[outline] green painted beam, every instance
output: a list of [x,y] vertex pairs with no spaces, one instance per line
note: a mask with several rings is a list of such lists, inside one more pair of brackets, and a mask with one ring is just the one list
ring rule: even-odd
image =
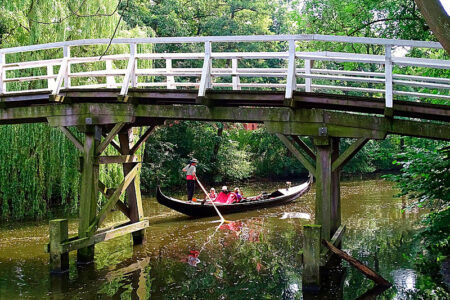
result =
[[75,104],[54,104],[24,107],[4,108],[0,110],[0,124],[7,124],[33,122],[44,122],[48,119],[52,126],[85,125],[89,122],[107,124],[114,124],[120,122],[136,122],[140,119],[150,119],[154,118],[167,119],[213,121],[246,122],[265,123],[273,133],[281,133],[287,135],[303,135],[316,136],[318,127],[327,126],[329,136],[358,138],[363,137],[382,139],[388,134],[394,134],[416,136],[435,139],[450,140],[450,123],[421,121],[414,119],[389,119],[381,116],[358,113],[350,113],[317,109],[298,109],[294,110],[286,107],[217,107],[211,108],[201,105],[154,105],[123,103],[79,103]]

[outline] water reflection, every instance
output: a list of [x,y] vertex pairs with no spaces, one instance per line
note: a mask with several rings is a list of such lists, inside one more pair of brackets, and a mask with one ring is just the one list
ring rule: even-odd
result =
[[[77,299],[100,298],[144,299],[354,299],[361,295],[362,299],[373,299],[380,290],[358,272],[344,264],[343,268],[329,269],[322,294],[304,293],[301,289],[301,259],[302,237],[301,226],[312,221],[306,217],[314,218],[314,190],[291,205],[232,215],[228,217],[232,223],[216,224],[216,218],[190,219],[156,203],[155,199],[145,199],[145,212],[150,218],[151,225],[146,234],[146,243],[133,248],[129,235],[96,245],[95,265],[76,268],[72,252],[70,271],[65,277],[48,277],[48,258],[40,246],[48,240],[48,222],[13,224],[0,228],[0,299],[31,298],[69,298]],[[393,288],[383,292],[383,299],[402,299],[415,290],[419,275],[408,258],[411,252],[411,237],[420,214],[416,211],[401,212],[403,200],[391,198],[394,193],[390,184],[382,181],[344,183],[342,187],[342,209],[343,221],[349,227],[343,246],[344,250],[372,268],[394,284]],[[118,213],[111,216],[106,222],[122,221],[123,217]],[[248,186],[245,191],[258,193],[262,187]],[[71,233],[76,233],[76,220],[71,220],[69,226]]]

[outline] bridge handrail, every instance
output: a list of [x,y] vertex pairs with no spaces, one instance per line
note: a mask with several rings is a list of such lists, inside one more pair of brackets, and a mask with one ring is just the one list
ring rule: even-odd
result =
[[234,36],[208,36],[186,37],[160,37],[138,38],[117,38],[112,40],[108,39],[88,39],[33,45],[0,49],[0,54],[5,54],[32,51],[66,47],[106,44],[110,42],[113,44],[161,44],[184,43],[203,43],[207,42],[220,43],[249,42],[279,42],[292,40],[299,41],[313,41],[332,42],[353,43],[379,45],[386,45],[408,47],[442,49],[442,45],[437,42],[394,39],[355,37],[339,36],[312,34],[302,34],[298,35],[268,35]]
[[[130,53],[88,57],[71,57],[70,52],[71,47],[90,45],[106,45],[111,41],[106,39],[80,40],[10,48],[0,49],[0,94],[11,93],[6,90],[6,83],[17,82],[27,82],[35,80],[47,80],[49,89],[54,96],[58,95],[64,83],[65,88],[84,88],[121,87],[120,97],[126,97],[129,87],[165,87],[173,90],[179,87],[195,87],[199,89],[198,96],[205,97],[207,89],[217,87],[227,87],[236,90],[243,88],[285,88],[285,98],[291,99],[295,90],[301,88],[310,93],[316,89],[330,89],[340,91],[350,91],[385,94],[385,107],[391,110],[393,106],[393,95],[435,98],[450,100],[450,95],[395,90],[393,85],[445,90],[450,90],[450,79],[443,78],[401,74],[393,74],[392,69],[394,65],[444,69],[450,69],[450,60],[404,57],[397,57],[393,55],[392,47],[416,47],[442,49],[441,45],[436,42],[320,35],[314,35],[228,36],[182,37],[129,38],[112,40],[112,44],[129,44]],[[314,41],[382,45],[385,49],[384,55],[322,51],[314,52],[296,52],[296,43],[300,41]],[[212,52],[212,43],[247,42],[273,42],[276,41],[288,42],[288,52]],[[168,44],[171,43],[204,43],[204,52],[182,53],[137,53],[137,44]],[[313,69],[313,61],[349,62],[384,65],[385,72],[372,72],[324,69]],[[54,48],[63,48],[63,57],[38,61],[28,61],[13,63],[5,63],[5,55],[22,52],[43,50]],[[239,59],[278,59],[287,60],[287,68],[238,68]],[[106,70],[71,73],[70,65],[99,61],[99,59],[106,62]],[[313,84],[312,80],[319,80],[384,84],[384,88]],[[18,77],[7,77],[6,72],[15,70],[47,67],[47,75]],[[70,77],[106,77],[106,84],[92,84],[80,86],[70,86]],[[240,77],[263,77],[286,78],[286,83],[240,83]],[[203,68],[172,68],[172,59],[203,60]],[[166,68],[138,69],[137,61],[161,59],[166,60]],[[166,76],[166,82],[138,82],[138,76]],[[212,68],[213,59],[226,59],[232,62],[231,68]],[[112,62],[120,60],[128,61],[127,69],[112,69]],[[200,82],[175,82],[175,77],[200,77]],[[212,77],[231,77],[233,82],[213,82]],[[125,80],[120,84],[115,82],[114,76],[123,76]],[[295,62],[300,59],[304,61],[304,67],[298,69]],[[53,66],[60,66],[58,74],[53,74]],[[305,83],[297,84],[297,78],[303,78]]]

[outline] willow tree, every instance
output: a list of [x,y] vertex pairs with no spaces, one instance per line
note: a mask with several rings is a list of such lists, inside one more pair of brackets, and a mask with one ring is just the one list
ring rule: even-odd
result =
[[[75,147],[56,129],[44,124],[27,124],[25,125],[8,125],[0,126],[0,136],[2,140],[0,147],[0,155],[2,162],[0,166],[0,219],[11,219],[34,218],[45,216],[51,206],[61,206],[72,211],[77,210],[79,181],[79,154]],[[137,28],[129,31],[121,21],[120,12],[127,8],[124,0],[75,0],[71,1],[57,0],[0,0],[0,43],[1,48],[80,39],[103,38],[110,38],[118,25],[118,36],[146,37],[147,33]],[[7,63],[19,60],[32,60],[54,58],[61,54],[52,49],[33,53],[24,53],[6,56]],[[106,47],[89,47],[75,47],[72,53],[87,56],[102,54]],[[121,180],[118,169],[101,175],[106,182]],[[98,66],[80,64],[78,68],[86,69],[97,68]],[[35,76],[44,70],[34,69],[20,72],[30,72]],[[113,46],[110,51],[124,51],[124,46]],[[36,82],[33,87],[46,87],[44,82]]]

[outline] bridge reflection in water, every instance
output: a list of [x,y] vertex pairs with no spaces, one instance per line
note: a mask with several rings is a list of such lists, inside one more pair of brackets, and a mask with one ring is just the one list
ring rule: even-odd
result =
[[[68,253],[76,249],[78,262],[82,264],[92,262],[94,255],[94,244],[132,232],[135,245],[143,242],[145,228],[150,226],[143,213],[138,176],[140,165],[138,151],[156,127],[171,119],[263,123],[268,131],[275,134],[316,179],[315,226],[305,227],[304,272],[303,285],[320,287],[320,268],[328,262],[329,254],[320,243],[323,238],[339,246],[346,227],[341,224],[340,183],[340,169],[371,139],[384,139],[388,133],[450,140],[449,77],[450,61],[445,59],[405,57],[396,56],[398,47],[442,49],[438,43],[430,42],[314,35],[293,35],[289,36],[256,36],[113,39],[113,54],[84,57],[86,47],[105,48],[109,40],[86,40],[0,49],[0,124],[15,124],[46,121],[51,126],[58,126],[82,153],[82,176],[78,236],[68,238],[67,220],[55,220],[50,223],[50,242],[46,248],[50,255],[53,273],[67,272],[68,268]],[[116,188],[107,187],[99,179],[99,164],[122,163],[125,180]],[[286,52],[224,52],[228,43],[243,43],[284,43]],[[329,51],[305,52],[305,43],[316,43],[328,49],[342,49],[342,45],[368,45],[383,55]],[[114,206],[128,218],[129,222],[104,230],[98,229]],[[201,50],[185,53],[157,53],[159,44],[174,44],[181,47],[188,44],[200,45]],[[133,127],[149,126],[148,130],[133,145]],[[354,143],[346,149],[339,149],[339,138],[355,138]],[[109,200],[101,209],[97,209],[97,198],[100,192]],[[118,151],[116,156],[101,156],[108,146]],[[299,136],[312,136],[313,148],[307,145]],[[72,126],[85,135],[83,144],[75,135]],[[436,77],[421,75],[409,75],[411,70],[421,74],[440,74]],[[440,99],[441,105],[426,103],[431,98]],[[127,193],[127,204],[119,200],[122,193]],[[46,60],[32,59],[44,55]]]

